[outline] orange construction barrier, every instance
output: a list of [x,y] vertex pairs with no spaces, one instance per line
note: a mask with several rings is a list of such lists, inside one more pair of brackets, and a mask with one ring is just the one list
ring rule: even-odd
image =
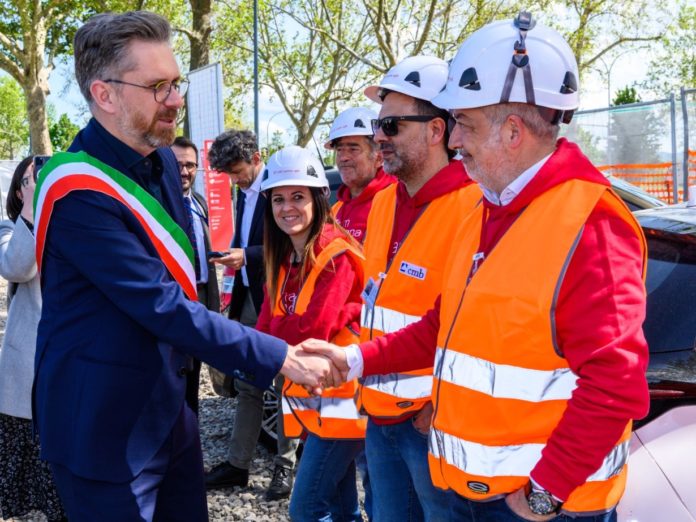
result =
[[[599,166],[598,170],[624,180],[637,186],[654,196],[668,203],[673,203],[673,188],[672,163],[666,161],[665,163],[643,164],[628,164],[606,165]],[[696,150],[689,150],[687,163],[688,173],[688,186],[696,185]],[[678,192],[678,200],[682,202],[685,198],[680,176]]]

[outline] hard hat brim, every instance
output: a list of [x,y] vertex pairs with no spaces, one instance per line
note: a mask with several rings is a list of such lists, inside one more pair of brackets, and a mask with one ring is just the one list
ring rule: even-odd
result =
[[328,186],[319,180],[315,182],[312,180],[308,180],[298,181],[294,180],[291,182],[287,180],[280,180],[261,187],[261,191],[264,192],[271,190],[271,189],[286,186],[301,186],[321,188],[328,188]]

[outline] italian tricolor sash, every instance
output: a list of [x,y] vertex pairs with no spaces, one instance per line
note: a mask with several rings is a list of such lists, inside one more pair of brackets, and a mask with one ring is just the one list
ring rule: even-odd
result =
[[125,175],[83,152],[76,153],[58,153],[42,168],[34,196],[36,247],[37,267],[41,270],[44,247],[51,216],[56,202],[71,192],[77,190],[90,190],[110,196],[124,205],[132,212],[146,232],[165,266],[171,275],[181,286],[185,294],[192,300],[196,300],[196,283],[193,248],[185,231],[174,221],[157,200],[144,189]]

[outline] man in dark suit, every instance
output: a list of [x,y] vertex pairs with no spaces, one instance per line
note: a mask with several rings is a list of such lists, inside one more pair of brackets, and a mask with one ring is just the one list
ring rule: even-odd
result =
[[[208,157],[211,168],[229,175],[233,183],[239,187],[236,212],[235,231],[231,248],[226,256],[214,261],[236,269],[229,318],[254,327],[263,301],[264,273],[263,244],[263,227],[266,198],[260,191],[261,176],[264,166],[259,150],[255,134],[247,130],[229,130],[218,136],[211,146]],[[263,389],[236,378],[237,404],[228,460],[216,466],[206,477],[206,487],[213,488],[247,485],[249,469],[261,428],[263,413]],[[292,472],[295,462],[296,440],[285,438],[282,425],[282,415],[278,415],[280,422],[277,430],[278,438],[278,453],[275,459],[274,475],[267,493],[268,500],[275,500],[289,496],[292,485]]]
[[[179,169],[185,205],[191,219],[196,245],[195,252],[199,262],[200,269],[197,280],[198,301],[211,311],[220,311],[220,301],[218,283],[214,264],[207,257],[207,252],[211,251],[208,223],[208,208],[204,197],[194,190],[194,183],[196,178],[198,165],[198,150],[195,144],[187,138],[180,136],[175,139],[171,148],[176,158]],[[193,369],[187,374],[186,400],[194,413],[198,416],[198,396],[201,361],[193,358]]]
[[43,306],[37,339],[34,392],[34,418],[41,438],[42,458],[49,462],[70,522],[119,522],[127,520],[199,522],[208,520],[197,420],[185,402],[185,375],[193,356],[264,389],[278,372],[316,388],[331,377],[327,362],[309,357],[294,347],[209,311],[196,300],[195,275],[190,223],[184,204],[176,161],[170,148],[185,87],[170,44],[171,30],[167,20],[150,12],[95,15],[77,31],[74,44],[76,77],[93,117],[75,139],[68,153],[57,154],[42,170],[38,183],[36,213],[37,260],[41,274]]

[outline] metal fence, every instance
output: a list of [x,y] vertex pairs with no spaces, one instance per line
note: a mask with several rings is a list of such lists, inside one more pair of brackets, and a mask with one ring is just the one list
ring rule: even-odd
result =
[[565,128],[563,134],[571,140],[579,144],[585,153],[599,169],[636,185],[668,203],[683,201],[688,198],[687,186],[696,185],[696,89],[682,89],[678,95],[672,94],[668,99],[624,105],[600,109],[576,112],[571,124]]

